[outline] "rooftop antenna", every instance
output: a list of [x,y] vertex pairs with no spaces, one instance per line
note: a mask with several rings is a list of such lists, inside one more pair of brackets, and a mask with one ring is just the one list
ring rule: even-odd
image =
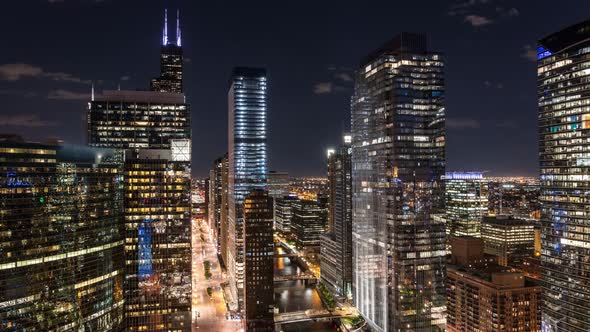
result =
[[94,84],[92,81],[91,88],[91,101],[94,101],[95,99]]
[[166,46],[168,43],[168,32],[167,15],[167,9],[165,9],[165,18],[163,32],[163,46]]
[[181,47],[181,33],[179,19],[179,10],[177,9],[176,31],[176,35],[177,41],[176,43],[178,47]]

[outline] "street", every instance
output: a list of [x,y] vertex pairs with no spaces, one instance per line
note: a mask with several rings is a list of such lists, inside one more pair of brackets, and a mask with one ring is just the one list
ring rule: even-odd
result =
[[[230,332],[242,331],[241,322],[227,320],[226,315],[227,311],[222,288],[220,285],[225,281],[221,272],[214,243],[210,238],[207,223],[193,219],[192,230],[192,312],[193,321],[192,326],[192,332],[200,331],[225,331]],[[210,267],[211,279],[206,279],[205,274],[204,261],[210,261]],[[209,286],[211,289],[211,297],[207,291]],[[201,240],[201,235],[205,240]]]

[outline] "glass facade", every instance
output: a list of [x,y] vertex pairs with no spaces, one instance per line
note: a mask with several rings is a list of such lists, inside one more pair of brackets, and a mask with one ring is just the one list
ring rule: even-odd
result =
[[507,216],[490,216],[483,218],[481,226],[481,236],[484,241],[484,250],[486,254],[490,254],[498,257],[498,264],[504,266],[521,267],[527,259],[532,257],[535,253],[535,230],[536,224],[530,220],[519,219]]
[[125,309],[125,323],[127,331],[190,331],[191,307],[191,240],[190,236],[191,214],[191,183],[190,179],[191,149],[190,110],[183,94],[151,91],[107,91],[90,102],[88,129],[89,145],[95,146],[127,149],[124,167],[125,177],[125,223],[125,280],[124,287]]
[[254,189],[266,189],[267,179],[267,84],[266,69],[238,67],[233,70],[228,95],[228,129],[229,157],[228,190],[228,232],[229,236],[228,251],[228,269],[232,294],[237,301],[239,310],[243,309],[244,258],[243,249],[243,203],[246,196]]
[[481,233],[481,224],[482,218],[488,213],[488,190],[487,181],[481,172],[447,172],[445,176],[445,188],[446,210],[447,234],[451,236],[467,236],[480,237]]
[[540,173],[540,194],[542,233],[542,276],[545,286],[543,302],[543,331],[565,331],[578,332],[590,330],[590,234],[588,188],[590,184],[590,63],[590,20],[565,29],[540,40],[538,46],[538,82]]
[[426,36],[404,32],[362,60],[356,78],[352,106],[353,267],[353,298],[355,305],[371,327],[377,331],[442,331],[445,327],[445,227],[443,218],[433,218],[443,212],[445,157],[444,63],[441,54],[429,51]]
[[127,149],[170,149],[170,139],[190,139],[190,107],[185,102],[184,95],[172,93],[161,93],[146,91],[111,91],[107,90],[90,102],[87,116],[88,144],[92,146],[101,147]]
[[[227,240],[227,222],[223,223],[222,222],[222,209],[227,210],[227,203],[222,204],[224,193],[228,187],[223,185],[224,179],[224,173],[227,177],[227,155],[214,160],[213,167],[210,171],[209,184],[208,191],[209,189],[208,212],[208,220],[210,229],[214,231],[214,235],[216,239],[218,252],[224,260],[227,247],[226,238]],[[226,213],[223,214],[226,218]]]
[[190,170],[186,163],[172,161],[168,150],[140,150],[137,155],[125,161],[125,292],[126,324],[128,331],[191,331],[191,275]]
[[275,230],[284,236],[288,236],[291,234],[292,212],[293,203],[297,202],[299,200],[297,196],[294,195],[284,196],[285,197],[275,199],[274,208],[274,214]]
[[321,208],[319,203],[314,200],[297,200],[292,203],[292,215],[291,228],[297,247],[307,252],[319,252],[320,248],[320,237],[325,231],[326,219],[327,215],[325,209]]
[[20,140],[0,140],[0,331],[117,331],[122,327],[123,317],[123,154],[117,151],[24,142]]
[[321,237],[320,265],[322,282],[336,294],[343,297],[352,297],[352,188],[351,165],[351,147],[345,136],[345,144],[328,156],[329,204],[329,232]]

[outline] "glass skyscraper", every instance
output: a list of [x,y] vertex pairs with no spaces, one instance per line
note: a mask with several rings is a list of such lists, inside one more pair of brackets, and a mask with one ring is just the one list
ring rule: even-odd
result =
[[445,191],[446,207],[445,205],[447,228],[447,234],[451,236],[466,236],[481,237],[481,226],[482,218],[488,213],[488,186],[485,178],[482,172],[447,172],[445,176]]
[[442,55],[429,49],[426,36],[403,32],[362,60],[356,76],[352,107],[353,251],[353,299],[356,306],[371,327],[377,331],[442,331],[445,327],[445,227],[443,218],[434,218],[443,212],[444,202],[445,141],[444,66]]
[[328,156],[329,209],[329,232],[320,237],[320,258],[321,280],[330,290],[342,297],[350,298],[352,294],[352,191],[350,135],[345,135],[343,145]]
[[123,225],[125,229],[125,272],[124,287],[125,309],[125,327],[131,331],[191,331],[191,219],[190,183],[191,146],[190,109],[183,94],[170,92],[144,91],[105,91],[89,102],[88,119],[88,130],[89,146],[125,149],[125,217]]
[[123,220],[123,153],[119,151],[27,142],[16,137],[0,139],[0,331],[117,331],[122,328],[124,295]]
[[538,46],[538,91],[539,113],[540,193],[542,231],[542,277],[545,287],[543,302],[543,331],[560,331],[581,332],[590,330],[590,202],[588,198],[590,181],[590,21],[586,21],[562,30],[540,40]]
[[228,269],[232,294],[237,302],[239,309],[243,309],[244,258],[243,227],[243,203],[246,196],[254,189],[266,189],[267,181],[267,83],[266,69],[238,67],[233,70],[228,95],[228,135],[229,151],[228,156],[229,162],[228,183],[228,232],[229,236],[228,247]]

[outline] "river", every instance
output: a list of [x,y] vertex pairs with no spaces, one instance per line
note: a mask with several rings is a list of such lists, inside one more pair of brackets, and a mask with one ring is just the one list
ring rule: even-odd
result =
[[[307,286],[303,280],[297,281],[289,281],[275,282],[274,286],[275,290],[275,304],[278,308],[280,313],[298,311],[310,309],[322,309],[323,305],[318,293],[313,285]],[[282,325],[282,331],[287,332],[326,332],[335,330],[333,326],[327,322],[309,322],[294,323]],[[300,267],[288,257],[274,259],[274,267],[275,275],[290,275],[302,272]],[[283,248],[277,245],[275,251],[280,254],[284,252]]]

